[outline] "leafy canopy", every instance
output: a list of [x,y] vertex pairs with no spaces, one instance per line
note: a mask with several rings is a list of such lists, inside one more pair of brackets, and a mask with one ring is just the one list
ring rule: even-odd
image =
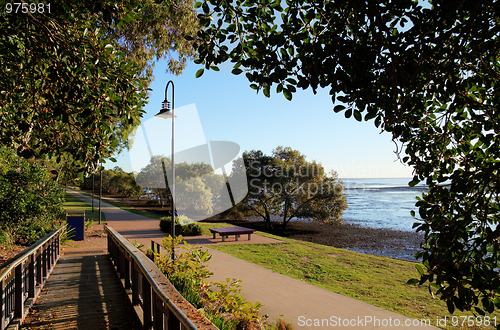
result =
[[99,0],[68,1],[59,0],[50,2],[50,12],[4,13],[0,16],[0,55],[0,138],[1,142],[16,149],[22,157],[50,158],[73,170],[91,171],[95,164],[127,146],[127,135],[139,124],[147,94],[147,88],[152,79],[151,70],[153,61],[162,58],[170,58],[170,71],[180,73],[186,60],[194,54],[192,43],[183,38],[184,34],[194,34],[197,26],[194,10],[188,1],[123,0],[119,1]]
[[436,283],[441,298],[447,302],[449,311],[474,309],[480,315],[500,307],[499,291],[500,215],[500,122],[500,53],[500,2],[491,0],[465,1],[397,1],[375,0],[363,1],[289,0],[285,1],[255,0],[206,0],[196,4],[203,29],[195,39],[199,55],[196,61],[208,69],[216,69],[219,64],[230,60],[234,65],[233,74],[246,74],[251,87],[269,96],[272,87],[290,100],[297,88],[308,89],[329,88],[335,110],[358,120],[373,120],[376,126],[391,133],[400,153],[407,154],[400,161],[414,167],[414,177],[410,185],[425,181],[430,190],[416,203],[419,208],[415,228],[425,233],[425,243],[419,256],[424,260],[419,283]]

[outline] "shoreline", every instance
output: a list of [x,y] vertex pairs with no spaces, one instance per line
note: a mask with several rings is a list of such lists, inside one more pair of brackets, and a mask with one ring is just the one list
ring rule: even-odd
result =
[[275,235],[349,250],[361,253],[389,257],[406,261],[419,262],[414,256],[420,249],[424,235],[420,233],[384,228],[371,228],[345,223],[341,225],[331,225],[313,222],[294,221],[290,221],[285,232],[283,229],[281,223],[277,222],[272,223],[273,229],[268,228],[263,221],[247,220],[225,220],[225,222],[235,225],[247,227]]

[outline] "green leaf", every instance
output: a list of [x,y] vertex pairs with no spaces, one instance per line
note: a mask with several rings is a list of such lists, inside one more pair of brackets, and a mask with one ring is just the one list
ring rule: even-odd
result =
[[196,73],[195,77],[198,78],[202,76],[204,72],[204,69],[199,69]]
[[453,303],[452,299],[447,299],[449,300],[446,300],[447,307],[450,314],[453,314],[455,309],[455,307]]
[[421,276],[424,275],[424,271],[422,267],[418,264],[416,264],[415,267],[416,268],[418,272]]
[[417,285],[419,282],[419,280],[417,279],[409,279],[406,284],[411,285]]
[[269,98],[270,96],[270,92],[269,85],[265,85],[263,89],[263,92],[265,96]]
[[349,110],[345,111],[344,116],[345,114],[345,118],[350,118],[352,115],[352,109],[347,109]]
[[334,110],[335,113],[337,113],[344,110],[345,109],[347,108],[343,105],[338,105],[336,106],[335,106],[333,110]]
[[202,7],[204,13],[207,14],[209,13],[209,7],[207,3],[208,2],[203,2]]
[[482,309],[478,307],[474,307],[475,310],[479,315],[484,316],[487,314]]
[[361,113],[357,110],[354,110],[353,114],[355,119],[359,122],[363,121],[362,120],[362,116]]
[[241,73],[244,71],[238,68],[236,68],[232,70],[232,74],[237,75],[241,74]]
[[292,94],[288,89],[284,89],[283,92],[284,95],[287,100],[291,101],[292,99]]
[[276,89],[276,93],[281,93],[283,90],[283,86],[280,82],[280,84],[278,84]]

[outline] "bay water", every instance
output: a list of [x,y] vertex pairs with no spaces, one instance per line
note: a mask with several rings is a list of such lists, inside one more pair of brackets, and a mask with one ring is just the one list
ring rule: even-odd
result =
[[418,220],[410,215],[410,211],[414,210],[418,218],[418,209],[415,205],[417,196],[421,196],[428,188],[424,185],[418,185],[414,187],[409,187],[407,183],[411,181],[411,178],[379,178],[377,179],[340,179],[343,181],[345,188],[344,192],[347,198],[348,209],[344,213],[343,219],[345,223],[349,223],[371,228],[385,228],[408,231],[413,231],[412,226]]

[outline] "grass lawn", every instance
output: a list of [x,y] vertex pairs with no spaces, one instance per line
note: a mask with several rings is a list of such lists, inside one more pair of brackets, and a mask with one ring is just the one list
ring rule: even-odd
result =
[[[160,220],[161,216],[157,214],[138,209],[128,205],[123,204],[117,201],[112,200],[107,198],[105,200],[103,197],[103,201],[112,205],[136,214],[155,219]],[[88,196],[92,195],[88,193],[83,191],[77,191],[80,193]],[[98,206],[98,201],[99,197],[95,196],[96,202]]]
[[[92,212],[92,206],[71,195],[71,194],[66,193],[65,198],[65,202],[63,206],[64,210],[67,211],[71,210],[72,211],[82,212],[85,211],[85,220],[96,224],[99,220],[99,213],[98,208],[94,207],[94,212]],[[101,221],[106,224],[105,214],[101,211]]]

